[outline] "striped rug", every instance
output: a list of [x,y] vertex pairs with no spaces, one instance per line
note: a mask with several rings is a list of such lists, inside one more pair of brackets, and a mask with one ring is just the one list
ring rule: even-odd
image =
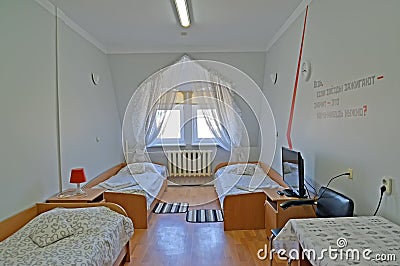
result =
[[189,203],[183,202],[172,203],[158,202],[153,210],[153,213],[161,214],[168,213],[183,213],[187,212],[189,205]]
[[211,209],[204,209],[200,210],[191,210],[187,212],[186,217],[186,221],[189,222],[194,223],[215,222],[223,222],[223,214],[221,210]]

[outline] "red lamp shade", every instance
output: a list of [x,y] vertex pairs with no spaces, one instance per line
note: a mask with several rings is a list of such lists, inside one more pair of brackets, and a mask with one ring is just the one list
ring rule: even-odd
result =
[[82,183],[86,181],[86,177],[83,168],[74,168],[76,169],[71,169],[70,182],[71,183]]

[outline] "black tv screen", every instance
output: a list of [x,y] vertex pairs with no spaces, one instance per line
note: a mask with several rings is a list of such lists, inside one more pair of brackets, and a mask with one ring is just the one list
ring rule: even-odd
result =
[[302,157],[300,152],[283,147],[282,148],[282,164],[283,180],[289,187],[297,197],[305,197],[306,195],[304,184],[304,161]]

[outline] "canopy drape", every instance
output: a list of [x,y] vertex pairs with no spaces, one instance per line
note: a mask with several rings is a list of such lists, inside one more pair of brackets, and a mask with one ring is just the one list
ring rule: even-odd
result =
[[[147,144],[152,143],[157,137],[162,129],[162,123],[156,123],[156,118],[157,110],[172,110],[175,104],[176,91],[187,90],[188,87],[195,92],[202,91],[198,100],[199,105],[202,109],[209,111],[202,113],[219,146],[226,150],[231,151],[231,156],[232,160],[240,160],[243,156],[243,147],[241,147],[242,136],[245,129],[241,120],[241,112],[235,102],[233,94],[233,85],[226,81],[222,76],[215,72],[206,68],[195,61],[184,55],[178,62],[157,72],[144,81],[136,90],[129,103],[125,115],[123,128],[124,150],[127,162],[132,162],[149,161],[146,151]],[[163,122],[167,117],[167,111],[162,114],[158,113],[158,118]]]

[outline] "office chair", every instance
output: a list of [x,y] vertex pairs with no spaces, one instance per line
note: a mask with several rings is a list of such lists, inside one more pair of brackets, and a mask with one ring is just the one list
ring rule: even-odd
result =
[[[316,205],[316,210],[315,210],[317,218],[349,217],[353,217],[354,206],[354,202],[349,198],[342,194],[330,189],[326,187],[321,187],[318,194],[319,195],[317,199],[297,200],[287,201],[279,205],[284,209],[289,208],[293,206]],[[272,247],[272,242],[274,237],[279,234],[282,228],[276,228],[271,230],[270,247]],[[291,265],[291,261],[288,259],[288,265]],[[273,259],[270,260],[270,265],[272,265]]]

